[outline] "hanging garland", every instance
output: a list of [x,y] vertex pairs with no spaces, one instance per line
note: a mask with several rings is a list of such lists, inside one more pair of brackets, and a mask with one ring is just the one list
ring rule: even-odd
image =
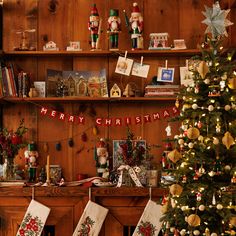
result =
[[[166,108],[157,112],[155,112],[151,114],[145,114],[142,116],[126,117],[128,116],[120,117],[111,117],[107,118],[103,117],[95,117],[95,125],[100,126],[124,126],[131,125],[135,124],[135,125],[152,122],[159,120],[163,118],[165,119],[168,118],[175,116],[179,114],[179,110],[174,106],[175,107]],[[70,123],[82,125],[85,125],[86,121],[85,117],[82,115],[78,115],[68,114],[45,107],[42,107],[40,111],[41,116],[46,116],[52,119],[57,119],[61,121],[66,121]]]

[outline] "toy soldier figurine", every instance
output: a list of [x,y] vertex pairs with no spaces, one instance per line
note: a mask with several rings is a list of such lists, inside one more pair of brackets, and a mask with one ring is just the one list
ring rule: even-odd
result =
[[137,3],[133,3],[133,8],[130,19],[130,24],[131,32],[130,30],[131,35],[132,45],[132,50],[138,49],[142,49],[143,47],[143,39],[142,35],[143,29],[143,17],[142,17]]
[[96,7],[96,4],[94,4],[92,10],[91,9],[91,14],[89,18],[88,27],[91,33],[91,49],[94,50],[99,49],[99,39],[101,31],[101,21],[99,16],[98,11]]
[[121,31],[121,21],[119,15],[119,11],[116,9],[110,9],[110,15],[108,19],[108,26],[107,33],[109,34],[110,42],[110,50],[118,50],[118,40],[119,34]]

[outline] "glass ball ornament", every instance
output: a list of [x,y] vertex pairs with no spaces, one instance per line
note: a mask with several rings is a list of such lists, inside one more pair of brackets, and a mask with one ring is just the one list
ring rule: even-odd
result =
[[198,106],[195,102],[192,106],[192,109],[196,110],[198,107]]
[[171,231],[172,233],[175,231],[175,227],[171,227],[170,229],[170,233]]
[[228,111],[232,108],[231,107],[230,105],[225,105],[224,109],[226,110],[224,111]]
[[200,231],[199,230],[195,230],[194,229],[193,234],[197,236],[198,235],[200,235]]
[[217,234],[215,233],[211,233],[211,235],[209,236],[217,236]]
[[201,211],[204,211],[205,210],[205,206],[203,205],[201,205],[197,208]]
[[221,204],[217,204],[216,208],[219,210],[222,210],[223,209],[223,205]]
[[183,229],[180,231],[180,235],[182,236],[186,235],[186,229]]
[[210,112],[214,110],[214,106],[213,105],[209,105],[208,107],[208,111],[210,111]]
[[190,142],[188,145],[188,146],[191,150],[194,146],[194,143]]
[[229,165],[227,165],[224,167],[225,171],[230,171],[231,170],[231,166]]
[[218,145],[219,143],[219,139],[214,137],[213,139],[213,143],[214,145]]
[[183,139],[179,139],[178,142],[179,145],[183,145],[184,144],[184,140]]

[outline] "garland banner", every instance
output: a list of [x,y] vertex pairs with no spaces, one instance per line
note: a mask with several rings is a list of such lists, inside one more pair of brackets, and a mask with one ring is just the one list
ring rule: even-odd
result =
[[[151,114],[146,114],[141,116],[127,117],[113,117],[109,118],[99,117],[95,118],[95,124],[98,126],[123,126],[131,125],[135,124],[135,125],[152,122],[159,120],[163,118],[165,119],[168,118],[173,117],[179,114],[179,110],[174,106],[175,107],[165,108],[165,109],[158,112],[155,112]],[[58,111],[49,109],[45,107],[41,107],[40,114],[43,116],[47,116],[53,119],[57,119],[61,121],[66,121],[70,123],[79,124],[84,125],[86,121],[84,116],[81,116],[63,113]]]

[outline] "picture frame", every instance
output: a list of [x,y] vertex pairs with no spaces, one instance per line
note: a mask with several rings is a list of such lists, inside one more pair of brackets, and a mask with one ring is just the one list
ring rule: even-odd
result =
[[193,76],[191,72],[188,67],[180,67],[180,82],[181,86],[186,86],[184,87],[192,86],[194,85]]
[[58,83],[63,80],[62,73],[62,71],[51,69],[47,69],[46,86],[46,96],[49,97],[55,97],[58,95],[56,94]]
[[[122,150],[120,145],[124,144],[128,141],[126,140],[113,140],[113,168],[119,167],[120,165],[124,164],[123,160],[121,158],[121,154]],[[146,151],[146,140],[132,140],[133,145],[142,146],[143,146]]]
[[176,50],[185,49],[187,48],[185,42],[185,40],[183,39],[176,39],[172,42],[174,42],[174,48],[172,49]]
[[38,93],[38,97],[46,97],[46,82],[44,81],[34,81],[34,86],[36,90]]
[[171,83],[175,82],[174,81],[174,73],[175,69],[174,68],[170,68],[160,67],[158,69],[157,81]]
[[115,72],[116,73],[129,76],[130,75],[133,63],[133,60],[131,59],[127,59],[129,58],[119,56],[116,67]]
[[134,61],[132,69],[132,73],[131,74],[135,76],[140,77],[147,78],[150,66],[151,65],[142,64],[135,62]]

